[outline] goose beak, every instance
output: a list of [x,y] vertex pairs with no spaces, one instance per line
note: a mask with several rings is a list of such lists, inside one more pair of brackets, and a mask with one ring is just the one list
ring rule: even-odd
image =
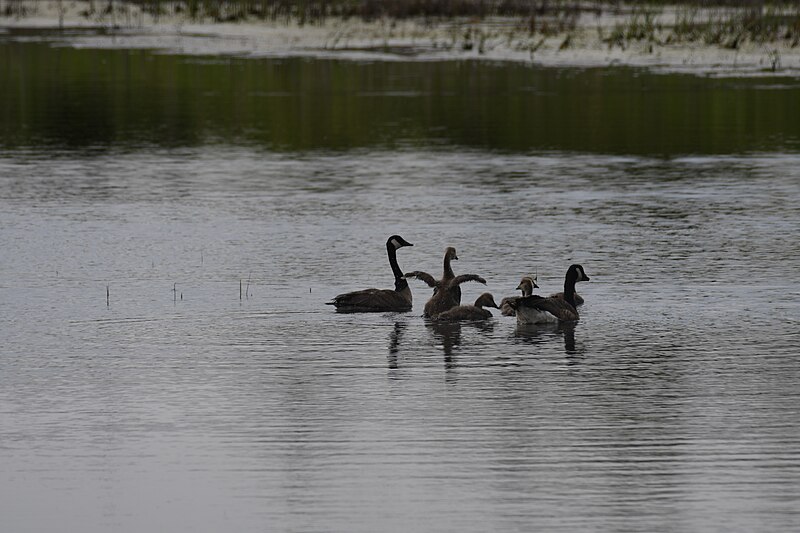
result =
[[581,281],[589,281],[590,279],[590,277],[584,273],[583,276],[583,280]]
[[535,282],[532,283],[533,287],[533,288],[537,289],[540,288]]

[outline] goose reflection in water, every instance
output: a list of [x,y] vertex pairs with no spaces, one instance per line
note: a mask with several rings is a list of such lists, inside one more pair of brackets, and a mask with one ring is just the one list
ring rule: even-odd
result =
[[395,322],[392,330],[389,336],[388,363],[390,369],[396,369],[399,367],[397,363],[400,343],[402,337],[407,327],[407,324],[403,322]]
[[461,343],[462,328],[473,328],[483,333],[490,333],[494,330],[495,324],[493,321],[485,321],[460,322],[426,321],[426,326],[432,332],[434,340],[439,342],[444,353],[445,368],[449,369],[455,366],[454,354],[457,348]]
[[521,342],[531,344],[545,344],[550,343],[553,337],[563,336],[565,353],[570,356],[579,355],[583,353],[583,347],[576,347],[575,330],[576,323],[572,322],[560,322],[552,324],[518,324],[514,332],[514,337]]
[[[440,344],[445,354],[445,364],[447,368],[451,367],[453,362],[452,358],[454,350],[461,342],[461,323],[455,322],[429,322],[425,325],[433,332],[434,344]],[[387,358],[389,369],[395,369],[399,368],[398,363],[400,348],[402,341],[407,329],[407,323],[401,322],[395,322],[392,330],[389,335],[388,353]]]

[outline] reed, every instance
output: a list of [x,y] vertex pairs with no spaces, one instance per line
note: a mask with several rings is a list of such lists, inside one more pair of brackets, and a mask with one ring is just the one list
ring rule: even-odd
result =
[[732,2],[725,4],[725,8],[713,10],[699,10],[694,3],[681,7],[673,24],[667,25],[659,23],[657,14],[651,11],[642,11],[634,13],[626,23],[616,25],[610,34],[602,39],[611,47],[617,46],[624,48],[635,42],[645,41],[665,45],[676,43],[699,43],[731,49],[737,49],[745,42],[760,44],[781,42],[795,48],[800,42],[800,5],[773,5],[754,7],[753,1],[742,1],[737,4]]
[[[86,16],[102,15],[114,17],[119,10],[130,18],[131,5],[157,19],[163,15],[179,15],[195,21],[232,22],[249,19],[266,20],[281,23],[320,24],[332,18],[358,18],[368,21],[380,19],[396,20],[414,18],[427,20],[458,19],[471,23],[497,16],[517,18],[519,22],[516,31],[525,31],[531,36],[564,36],[561,48],[569,47],[580,16],[589,13],[597,15],[607,12],[627,15],[627,20],[615,26],[608,35],[600,35],[610,48],[617,46],[624,49],[633,43],[646,42],[651,44],[699,43],[737,49],[746,41],[760,44],[781,42],[794,47],[800,45],[800,4],[793,2],[754,0],[642,0],[627,3],[566,0],[220,0],[90,0]],[[474,27],[453,38],[448,47],[483,52],[492,35]],[[21,0],[6,0],[3,9],[7,16],[26,16],[26,4]],[[676,20],[668,25],[659,22],[659,14],[665,6],[678,6],[679,10]]]
[[119,3],[134,4],[152,14],[182,13],[194,18],[208,18],[221,21],[231,21],[251,17],[263,19],[294,18],[311,22],[330,17],[360,17],[366,19],[424,17],[467,17],[510,16],[526,17],[538,25],[539,17],[547,15],[571,17],[588,12],[596,14],[624,9],[657,8],[674,5],[690,8],[711,8],[716,7],[739,8],[756,13],[771,5],[793,5],[794,2],[767,2],[763,0],[641,0],[624,3],[613,1],[541,0],[266,0],[115,0]]
[[22,0],[6,0],[4,5],[0,4],[0,11],[7,17],[24,17],[29,14],[28,5]]

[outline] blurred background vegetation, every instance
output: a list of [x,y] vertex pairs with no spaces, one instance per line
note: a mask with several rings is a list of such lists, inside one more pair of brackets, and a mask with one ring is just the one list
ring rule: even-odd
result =
[[[579,28],[579,18],[584,15],[592,16],[613,15],[620,19],[611,27],[601,29],[601,39],[611,47],[618,46],[624,48],[635,42],[645,42],[654,45],[688,42],[737,49],[745,42],[764,43],[781,43],[793,47],[800,45],[800,1],[734,0],[633,0],[628,2],[580,0],[85,0],[81,14],[88,19],[111,19],[114,24],[131,24],[131,12],[146,13],[155,18],[176,16],[199,22],[233,22],[257,20],[281,23],[320,24],[331,19],[398,20],[414,18],[433,21],[452,20],[476,24],[492,17],[510,17],[517,20],[516,31],[547,36],[566,34],[565,47],[570,43],[569,36]],[[0,11],[6,15],[19,17],[30,15],[36,4],[30,0],[0,0]],[[69,5],[76,5],[72,0],[43,0],[63,11]],[[666,7],[671,7],[671,17],[662,16]]]
[[[209,18],[219,21],[229,21],[247,18],[273,19],[283,17],[303,18],[310,21],[332,16],[337,17],[360,17],[367,19],[382,17],[402,18],[413,17],[449,17],[532,16],[550,14],[577,14],[587,12],[599,14],[604,12],[668,6],[672,5],[701,8],[725,7],[742,9],[752,14],[758,14],[769,8],[790,8],[797,5],[797,1],[771,2],[764,0],[633,0],[625,2],[614,1],[576,0],[87,0],[87,15],[112,12],[116,9],[124,9],[126,5],[134,5],[154,15],[178,14],[183,13],[190,17]],[[30,4],[30,0],[0,0],[0,6],[7,15],[23,14]],[[47,0],[61,5],[71,0]]]

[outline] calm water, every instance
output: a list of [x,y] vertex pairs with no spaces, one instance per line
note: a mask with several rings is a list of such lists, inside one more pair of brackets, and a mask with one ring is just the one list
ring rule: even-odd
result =
[[[796,81],[712,80],[624,71],[544,71],[517,66],[464,63],[360,63],[308,60],[203,60],[137,52],[76,50],[5,36],[0,49],[0,505],[4,531],[645,531],[787,531],[800,529],[800,363],[796,352],[800,334],[800,162]],[[482,274],[496,298],[513,294],[521,275],[537,271],[545,294],[560,288],[567,265],[580,261],[593,280],[578,287],[587,302],[578,325],[518,328],[513,318],[498,317],[482,325],[434,326],[419,316],[430,290],[415,281],[413,313],[340,316],[323,303],[340,291],[393,285],[383,242],[397,232],[416,246],[399,251],[401,267],[439,273],[444,246],[458,247],[457,272]],[[486,288],[464,285],[465,303]]]

